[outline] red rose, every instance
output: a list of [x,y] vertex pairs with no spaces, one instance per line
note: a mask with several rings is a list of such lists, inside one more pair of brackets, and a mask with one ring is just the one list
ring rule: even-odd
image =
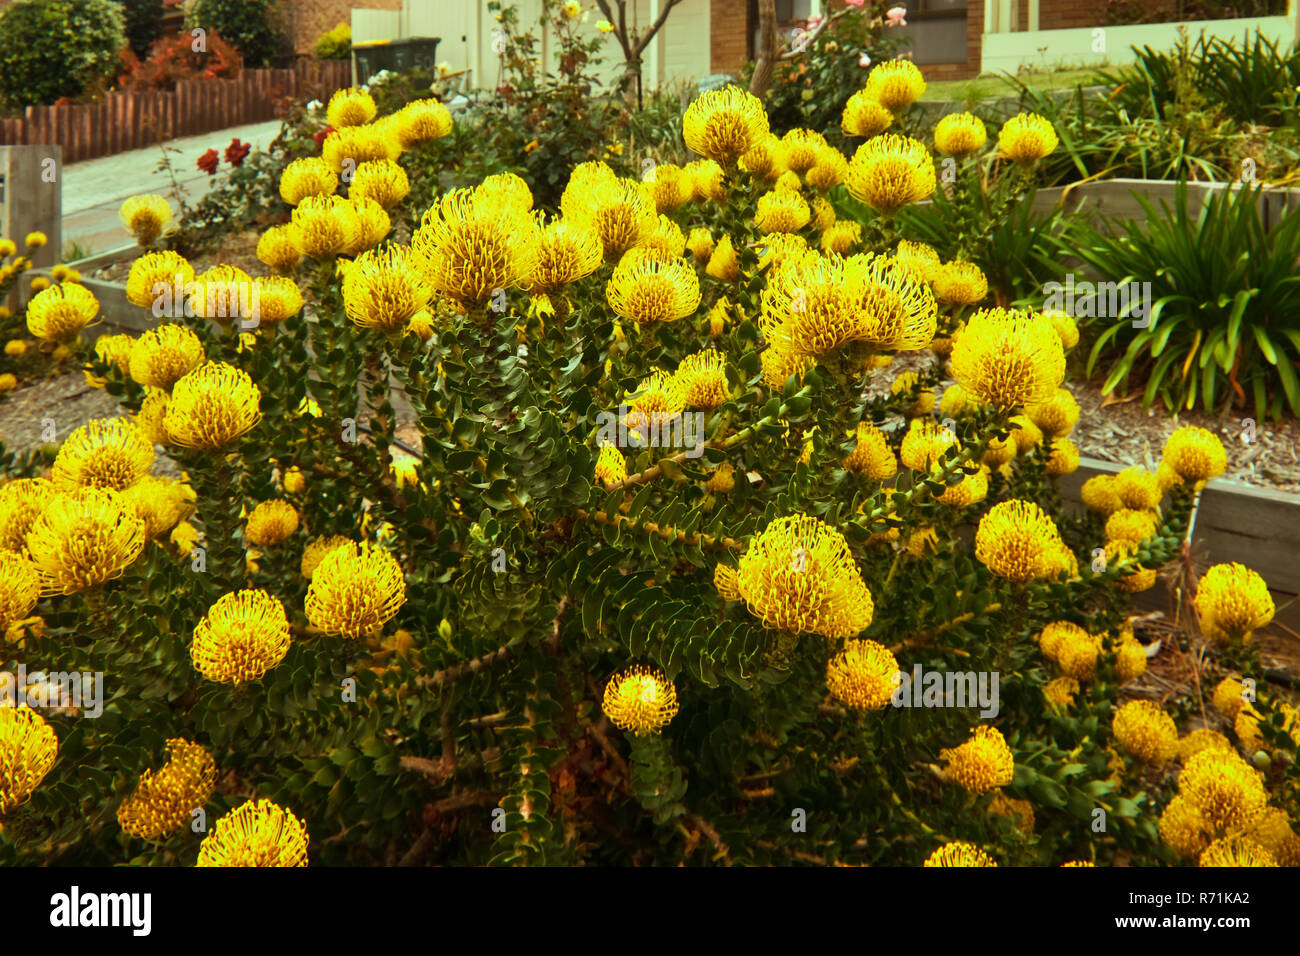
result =
[[226,162],[232,166],[237,167],[241,165],[244,160],[251,151],[251,145],[248,143],[241,143],[237,137],[235,137],[225,151],[224,155]]
[[313,138],[318,146],[322,145],[324,140],[335,131],[334,127],[327,125],[324,129],[313,135]]
[[218,152],[214,149],[209,149],[197,160],[197,166],[211,176],[216,174],[220,159]]

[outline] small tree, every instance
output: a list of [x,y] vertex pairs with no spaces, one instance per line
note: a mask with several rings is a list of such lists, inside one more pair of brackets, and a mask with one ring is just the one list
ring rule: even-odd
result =
[[682,0],[664,0],[659,15],[650,27],[639,30],[628,24],[628,1],[622,0],[596,0],[597,6],[610,24],[623,52],[625,63],[625,81],[634,79],[638,110],[643,107],[642,55],[667,20],[668,15]]

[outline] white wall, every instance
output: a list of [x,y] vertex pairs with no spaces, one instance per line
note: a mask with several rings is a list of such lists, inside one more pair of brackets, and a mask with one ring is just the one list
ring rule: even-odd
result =
[[[982,37],[982,71],[986,73],[1015,72],[1022,65],[1037,67],[1084,67],[1127,64],[1133,60],[1131,47],[1150,46],[1157,51],[1172,48],[1178,41],[1178,23],[1017,32],[987,33]],[[1253,34],[1258,28],[1269,40],[1280,41],[1282,47],[1289,46],[1295,35],[1294,20],[1289,16],[1189,22],[1185,23],[1190,41],[1194,43],[1202,33],[1226,39]]]

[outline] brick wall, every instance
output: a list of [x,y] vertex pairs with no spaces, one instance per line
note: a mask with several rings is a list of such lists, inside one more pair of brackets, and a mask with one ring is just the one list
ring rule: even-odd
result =
[[342,22],[351,23],[351,10],[355,5],[369,9],[400,10],[403,0],[284,0],[284,29],[291,39],[294,51],[300,53],[310,53],[320,35]]
[[749,52],[748,0],[710,0],[710,68],[712,72],[738,74],[750,58]]
[[[973,78],[979,74],[981,69],[981,48],[984,25],[984,0],[969,0],[967,8],[967,30],[966,59],[964,63],[941,64],[927,64],[920,67],[928,80],[938,81]],[[1044,4],[1055,0],[1042,0]]]
[[1107,0],[1040,0],[1039,17],[1039,28],[1043,30],[1069,28],[1082,28],[1107,25],[1106,14]]

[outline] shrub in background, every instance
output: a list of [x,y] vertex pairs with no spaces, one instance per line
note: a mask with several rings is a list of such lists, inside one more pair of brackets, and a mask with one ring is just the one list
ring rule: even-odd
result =
[[0,11],[0,102],[10,111],[30,105],[51,104],[64,97],[78,97],[101,88],[114,76],[120,50],[126,45],[125,22],[121,6],[112,0],[22,0]]
[[281,41],[281,34],[276,21],[279,8],[278,0],[195,0],[188,17],[188,24],[217,31],[238,49],[245,63],[251,68],[263,67],[278,51]]
[[178,81],[199,78],[229,78],[238,74],[243,64],[238,50],[224,40],[219,33],[212,31],[206,38],[204,53],[194,51],[192,36],[186,32],[155,42],[148,58],[141,62],[129,48],[122,53],[123,73],[118,79],[119,88],[135,90],[173,90]]
[[163,0],[118,0],[124,10],[126,35],[132,51],[137,57],[146,58],[151,47],[162,31],[164,8]]
[[313,53],[318,59],[335,60],[347,59],[350,55],[351,47],[351,33],[349,24],[341,22],[332,29],[322,34],[314,46]]

